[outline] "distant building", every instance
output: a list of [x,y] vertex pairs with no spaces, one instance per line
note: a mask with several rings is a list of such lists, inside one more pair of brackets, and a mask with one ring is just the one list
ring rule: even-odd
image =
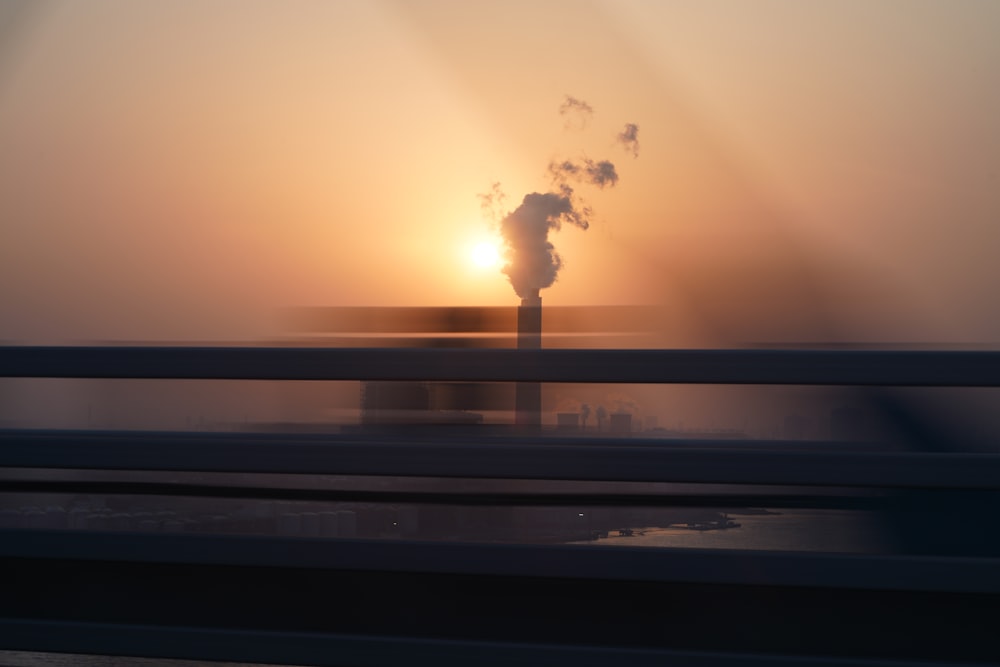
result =
[[618,434],[629,434],[632,430],[632,414],[625,412],[616,412],[610,414],[610,432]]
[[557,413],[557,430],[562,431],[577,431],[580,427],[580,413]]
[[468,409],[479,404],[499,401],[491,390],[491,385],[478,383],[441,383],[406,381],[368,381],[361,384],[361,425],[409,425],[420,426],[467,425],[483,423],[483,415]]
[[361,389],[361,420],[363,424],[388,424],[413,422],[414,418],[427,413],[431,408],[430,388],[427,383],[415,382],[368,381],[363,383]]

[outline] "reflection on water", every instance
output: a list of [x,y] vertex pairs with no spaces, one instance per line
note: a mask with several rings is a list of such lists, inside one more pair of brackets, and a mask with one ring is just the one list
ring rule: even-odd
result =
[[[828,510],[756,510],[749,514],[727,512],[729,520],[740,525],[732,528],[700,530],[675,524],[670,527],[646,527],[636,523],[630,536],[619,535],[617,531],[609,531],[609,536],[594,540],[573,543],[584,549],[589,545],[710,549],[754,549],[854,553],[873,553],[885,550],[885,540],[875,514],[858,511]],[[0,651],[0,665],[15,667],[122,667],[126,665],[142,667],[187,667],[200,664],[210,664],[225,667],[242,667],[245,663],[208,663],[192,661],[11,651]],[[701,522],[692,526],[707,526]]]
[[720,530],[699,530],[676,527],[636,527],[630,537],[612,534],[595,542],[585,542],[585,544],[714,549],[747,549],[861,553],[885,552],[887,546],[878,522],[868,513],[834,510],[791,510],[770,514],[743,515],[730,513],[730,519],[740,524],[739,527]]
[[[624,545],[630,546],[721,549],[749,549],[867,553],[896,551],[890,518],[882,511],[862,509],[741,508],[617,506],[474,506],[381,502],[305,501],[84,494],[13,494],[0,500],[0,529],[35,529],[78,532],[106,532],[256,536],[317,539],[372,539],[539,544]],[[425,482],[422,489],[464,490],[460,480]],[[411,484],[386,484],[387,488],[410,489]],[[474,487],[480,493],[494,488],[477,483]]]

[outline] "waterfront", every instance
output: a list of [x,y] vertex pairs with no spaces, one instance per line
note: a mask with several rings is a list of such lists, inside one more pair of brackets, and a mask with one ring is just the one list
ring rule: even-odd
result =
[[611,535],[589,544],[653,547],[713,549],[747,549],[858,553],[877,553],[887,551],[887,537],[881,532],[879,523],[872,514],[853,511],[825,510],[791,510],[778,513],[745,515],[730,513],[730,518],[738,522],[741,527],[718,530],[696,530],[678,527],[634,527],[632,536]]

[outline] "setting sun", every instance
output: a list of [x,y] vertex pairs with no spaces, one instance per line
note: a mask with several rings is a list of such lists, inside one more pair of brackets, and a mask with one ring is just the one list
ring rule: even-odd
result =
[[496,244],[488,242],[482,242],[477,244],[471,249],[470,258],[472,262],[476,267],[483,268],[490,268],[498,266],[500,261],[500,253]]

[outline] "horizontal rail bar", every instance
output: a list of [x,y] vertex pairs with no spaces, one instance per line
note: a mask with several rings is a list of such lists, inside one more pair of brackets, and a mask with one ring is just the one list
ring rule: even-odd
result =
[[332,502],[507,507],[656,507],[723,508],[754,507],[809,509],[876,510],[885,508],[888,503],[876,497],[851,495],[821,495],[797,493],[728,494],[668,493],[581,493],[565,492],[553,493],[510,491],[506,492],[357,490],[263,486],[183,483],[179,482],[41,480],[0,480],[0,493],[115,495],[147,495],[181,497]]
[[675,582],[730,585],[804,587],[1000,594],[1000,558],[868,555],[740,550],[715,550],[587,545],[580,546],[458,543],[381,540],[334,540],[237,536],[12,530],[0,530],[0,558],[159,563],[389,572],[459,574],[593,580]]
[[[776,450],[744,442],[732,446],[678,446],[675,442],[554,443],[517,438],[300,437],[278,435],[0,433],[0,467],[575,480],[992,491],[1000,488],[1000,455]],[[824,597],[848,591],[891,592],[903,604],[915,595],[957,594],[971,599],[969,610],[1000,593],[1000,559],[110,533],[92,531],[0,530],[0,560],[33,573],[83,562],[100,572],[138,563],[151,572],[164,564],[187,564],[208,578],[214,565],[236,577],[241,566],[275,571],[338,571],[350,578],[388,573],[821,590]],[[0,377],[639,383],[1000,387],[1000,352],[871,350],[524,350],[466,349],[170,348],[170,347],[0,347]],[[13,480],[0,482],[0,491],[225,494],[267,494],[274,490],[213,484]],[[409,502],[412,497],[465,504],[588,501],[590,494],[393,493],[293,489],[293,493],[363,494],[367,501]],[[101,625],[0,619],[0,646],[56,631],[63,651],[84,645],[79,628],[101,631]],[[193,657],[205,657],[190,628],[133,628],[132,645],[172,633]],[[255,633],[261,654],[287,659],[291,633]],[[471,654],[447,641],[430,647],[457,662],[484,664],[480,643]],[[606,496],[609,504],[637,499],[713,502],[716,496],[617,494]],[[238,632],[206,627],[201,637],[220,659]],[[632,654],[630,648],[589,664],[664,658],[664,652]],[[384,659],[399,659],[391,638],[377,637],[366,647]],[[715,664],[708,653],[671,652],[682,663]],[[306,662],[317,659],[317,652],[297,654]],[[33,599],[34,590],[24,589],[24,600]],[[533,646],[518,659],[532,659]]]
[[109,435],[104,432],[0,432],[0,466],[29,468],[311,474],[500,479],[694,483],[848,487],[995,490],[1000,486],[1000,454],[958,454],[903,452],[782,451],[757,448],[749,444],[710,448],[669,443],[633,445],[626,438],[621,445],[556,444],[515,438],[483,444],[470,437],[440,437],[437,443],[419,439],[329,436],[321,440],[311,437],[172,433],[149,433]]
[[942,667],[949,665],[975,667],[974,663],[797,656],[769,654],[709,652],[646,648],[435,639],[294,632],[265,632],[215,628],[211,629],[144,626],[107,623],[0,619],[0,646],[25,651],[54,652],[155,658],[340,667],[347,664],[369,667],[395,667],[405,664],[445,667],[486,667],[572,665],[576,667],[659,667],[666,664],[675,667]]
[[[363,335],[461,333],[472,334],[490,333],[516,335],[518,312],[517,306],[398,307],[360,306],[356,307],[295,307],[284,310],[288,325],[296,331],[317,334],[348,334]],[[666,314],[655,307],[630,305],[607,306],[546,306],[543,312],[546,332],[581,334],[606,334],[610,332],[632,333],[638,331],[655,331]]]
[[381,426],[348,427],[341,431],[336,427],[323,431],[210,431],[164,430],[0,428],[0,443],[27,440],[38,442],[74,441],[80,444],[106,442],[133,442],[140,440],[153,444],[172,444],[179,440],[190,442],[333,444],[399,443],[410,445],[432,445],[452,443],[487,445],[527,444],[591,448],[624,446],[658,448],[669,447],[695,447],[700,450],[733,449],[780,451],[819,451],[877,453],[886,451],[884,444],[877,441],[831,440],[780,440],[737,438],[711,438],[655,437],[605,434],[569,435],[558,432],[527,431],[508,425],[483,425],[478,424],[439,427]]
[[774,350],[578,350],[311,348],[115,347],[0,347],[0,377],[312,380],[517,381],[600,383],[670,383],[929,386],[1000,386],[1000,351]]

